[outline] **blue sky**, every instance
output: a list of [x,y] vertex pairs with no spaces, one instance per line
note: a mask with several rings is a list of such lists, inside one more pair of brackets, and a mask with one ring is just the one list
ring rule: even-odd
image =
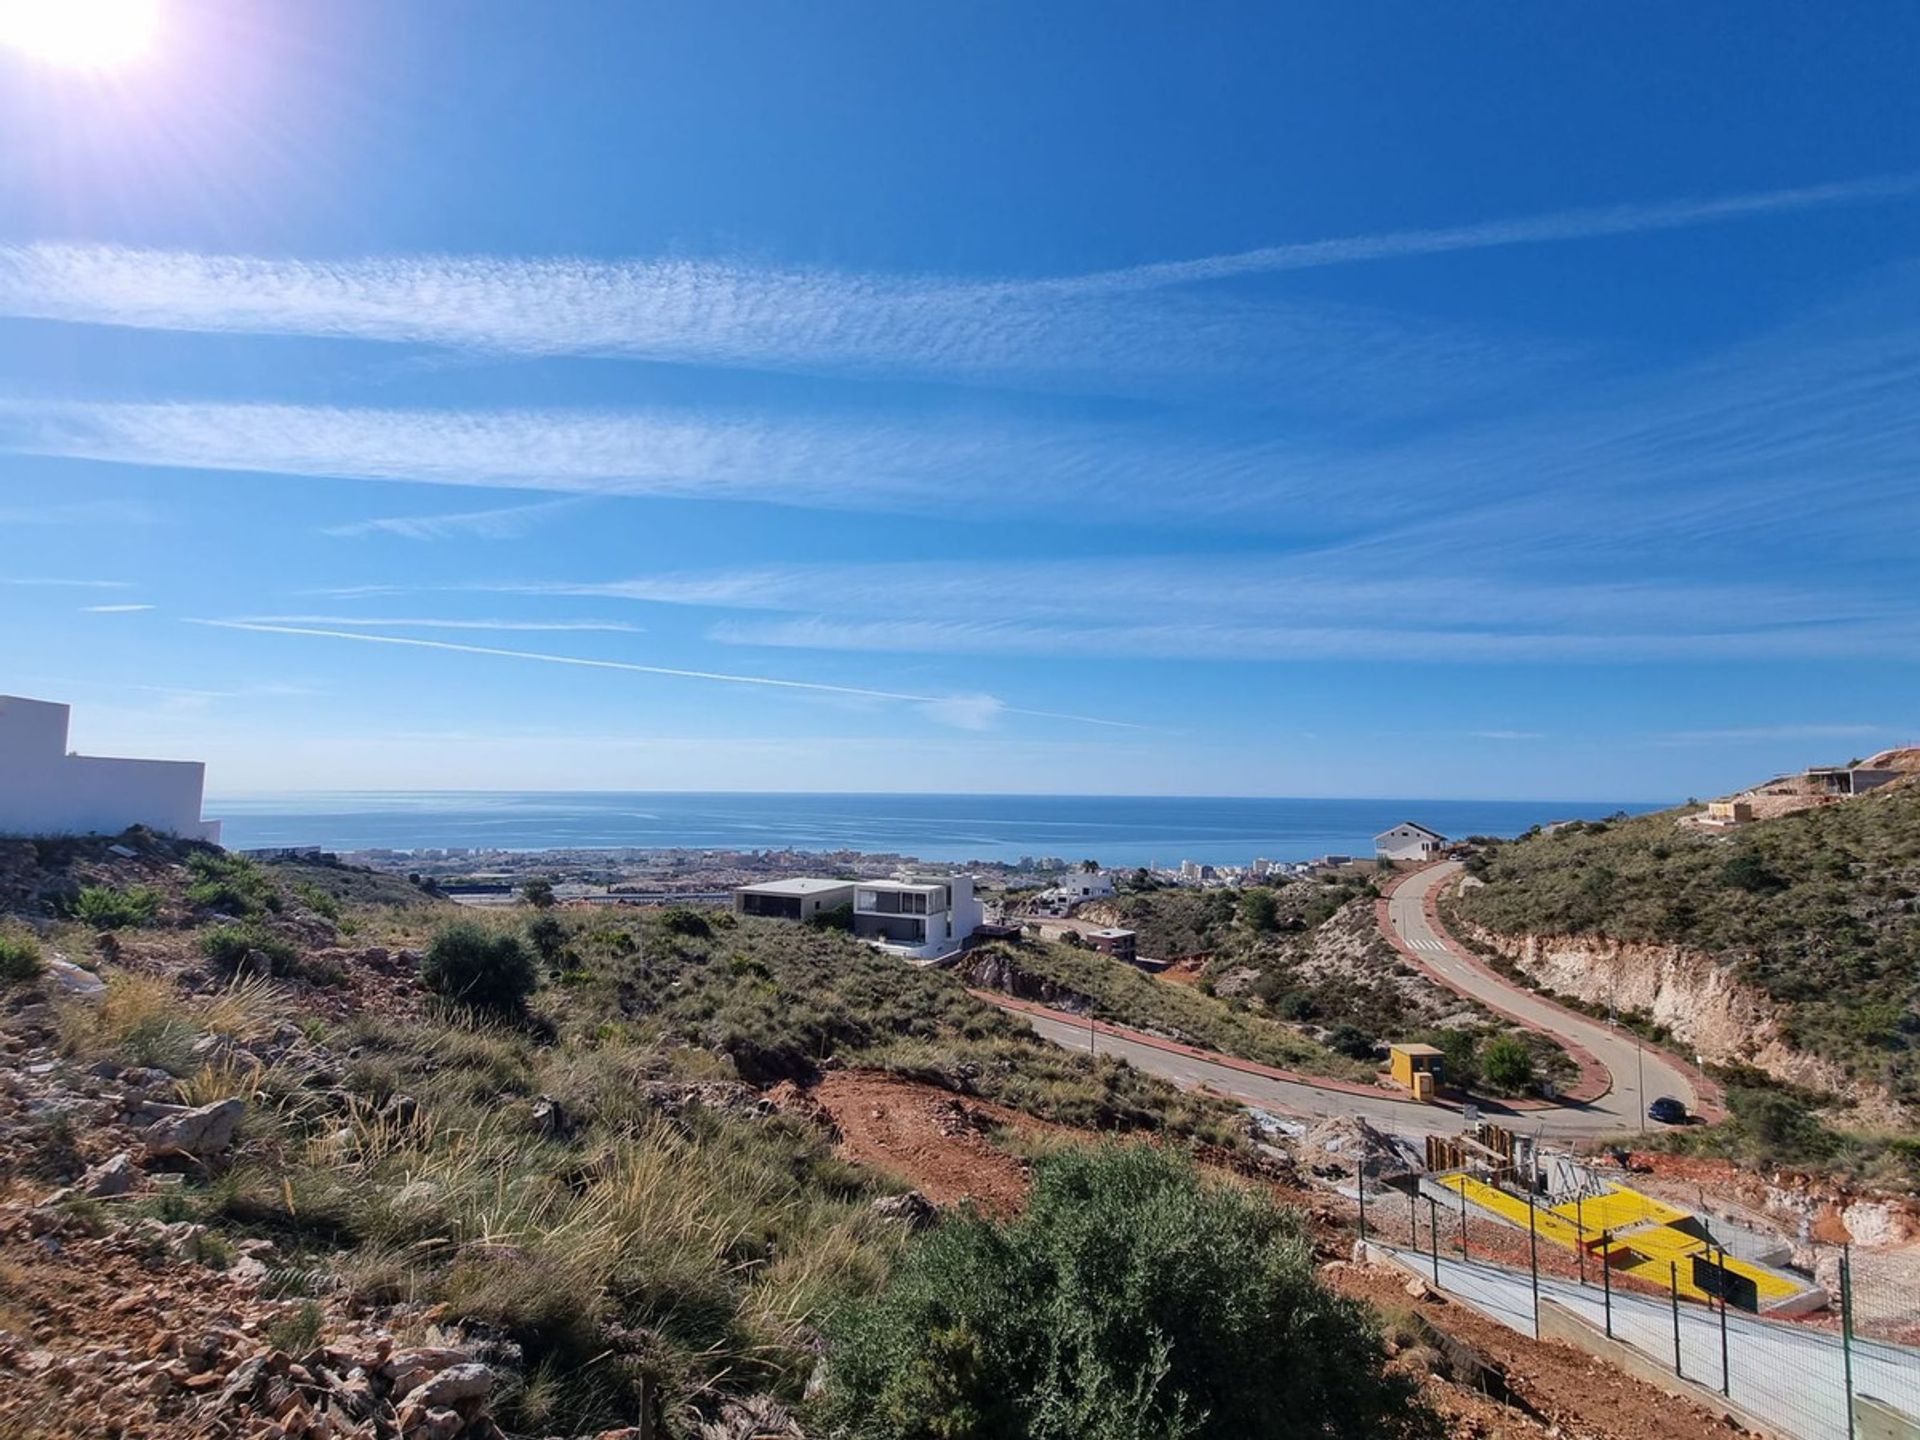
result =
[[215,793],[374,788],[618,788],[1675,798],[1919,738],[1920,583],[1920,12],[1892,5],[1229,6],[1179,14],[1151,5],[276,4],[163,1],[149,53],[114,71],[66,70],[0,44],[0,689],[73,702],[84,749],[207,758]]

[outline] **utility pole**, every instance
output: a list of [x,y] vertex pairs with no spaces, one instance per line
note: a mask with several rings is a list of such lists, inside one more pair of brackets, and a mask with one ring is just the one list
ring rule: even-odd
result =
[[1636,1105],[1639,1112],[1639,1129],[1642,1134],[1646,1134],[1647,1120],[1647,1107],[1644,1097],[1644,1077],[1643,1050],[1640,1036],[1636,1027],[1635,1031],[1636,1051]]

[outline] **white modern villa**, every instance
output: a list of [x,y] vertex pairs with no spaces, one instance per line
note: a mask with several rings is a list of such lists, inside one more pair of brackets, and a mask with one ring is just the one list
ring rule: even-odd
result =
[[221,823],[201,819],[205,766],[199,762],[81,756],[67,751],[70,709],[66,704],[0,695],[0,836],[115,835],[136,824],[182,838],[218,843]]
[[958,951],[984,920],[983,906],[975,896],[972,875],[940,875],[853,882],[801,877],[740,887],[733,892],[736,914],[802,920],[850,903],[854,936],[888,952],[908,959],[939,959]]

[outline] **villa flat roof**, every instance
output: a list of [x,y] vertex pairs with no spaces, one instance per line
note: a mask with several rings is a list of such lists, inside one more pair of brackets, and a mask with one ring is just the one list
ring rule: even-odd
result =
[[923,880],[909,881],[887,880],[864,880],[858,882],[859,888],[879,891],[900,892],[932,892],[945,887],[951,882],[943,880]]
[[741,892],[774,895],[806,896],[833,890],[854,888],[856,882],[821,878],[797,877],[764,882],[738,887]]

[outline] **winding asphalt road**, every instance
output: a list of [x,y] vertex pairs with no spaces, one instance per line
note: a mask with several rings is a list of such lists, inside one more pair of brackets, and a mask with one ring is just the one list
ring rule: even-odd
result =
[[1669,1096],[1682,1100],[1691,1111],[1699,1108],[1699,1097],[1690,1072],[1661,1051],[1642,1046],[1633,1033],[1578,1014],[1504,980],[1481,963],[1463,957],[1429,921],[1426,905],[1428,896],[1456,876],[1462,868],[1457,862],[1447,862],[1409,876],[1395,889],[1388,903],[1392,928],[1433,974],[1449,987],[1519,1021],[1589,1052],[1611,1073],[1612,1085],[1607,1093],[1583,1108],[1588,1117],[1605,1117],[1604,1128],[1623,1131],[1647,1129],[1646,1106],[1654,1097]]
[[[1645,1103],[1654,1096],[1673,1095],[1694,1107],[1697,1095],[1687,1071],[1654,1049],[1641,1050],[1632,1035],[1555,1006],[1456,953],[1425,917],[1427,893],[1459,872],[1458,864],[1447,863],[1408,877],[1392,895],[1389,913],[1394,930],[1435,976],[1456,990],[1587,1051],[1607,1068],[1614,1082],[1606,1094],[1591,1102],[1504,1111],[1496,1102],[1482,1105],[1482,1114],[1519,1131],[1575,1139],[1637,1131],[1645,1127]],[[1378,1096],[1261,1075],[1181,1049],[1165,1048],[1146,1036],[1107,1033],[1090,1036],[1086,1024],[1058,1014],[1015,1010],[1042,1036],[1066,1048],[1120,1056],[1136,1068],[1186,1088],[1204,1088],[1247,1105],[1304,1118],[1358,1114],[1380,1128],[1408,1137],[1457,1133],[1462,1121],[1459,1109],[1401,1099],[1382,1089]]]

